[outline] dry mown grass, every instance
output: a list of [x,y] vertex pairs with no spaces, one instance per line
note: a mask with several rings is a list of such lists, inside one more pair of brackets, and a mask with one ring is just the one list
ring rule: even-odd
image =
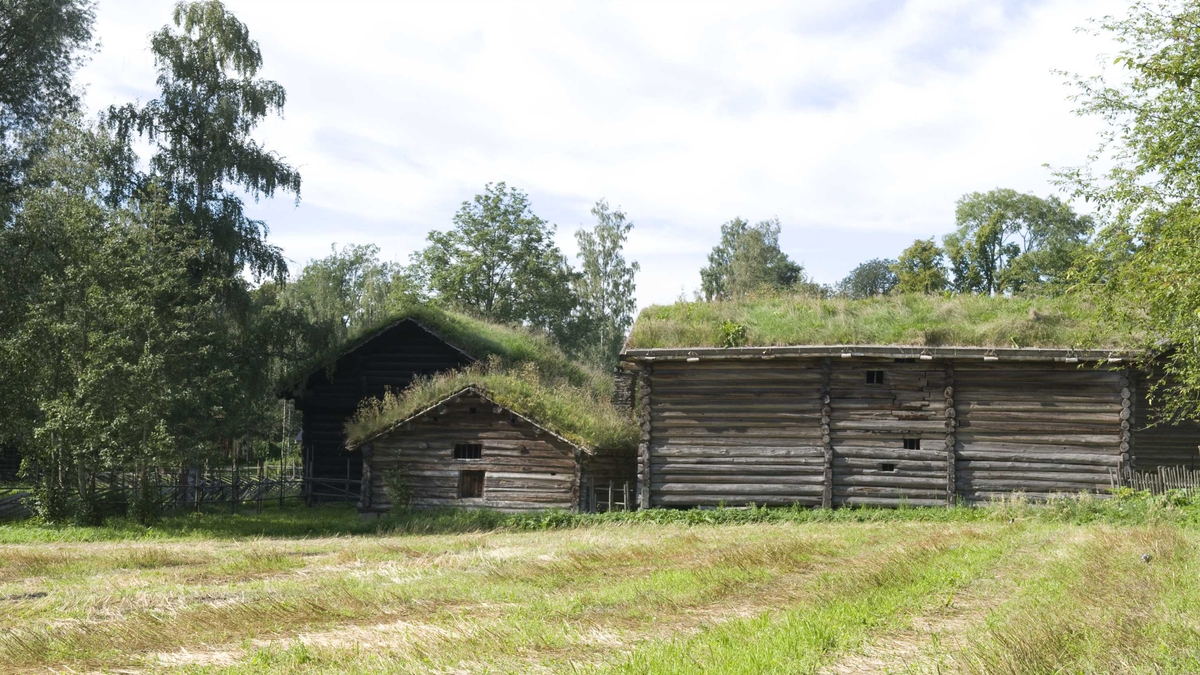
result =
[[552,531],[241,540],[37,544],[0,546],[0,672],[72,669],[248,673],[463,672],[834,672],[1191,672],[1197,664],[1200,592],[1196,530],[1188,526],[1084,525],[1004,519],[964,522],[762,523],[710,526],[615,523]]

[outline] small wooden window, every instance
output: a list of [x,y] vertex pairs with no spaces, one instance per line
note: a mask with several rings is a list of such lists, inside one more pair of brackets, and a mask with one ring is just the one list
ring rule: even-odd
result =
[[919,450],[921,447],[921,440],[914,438],[907,438],[903,440],[903,446],[905,450]]
[[884,384],[884,371],[880,370],[870,370],[866,372],[866,384]]
[[458,443],[454,445],[453,458],[457,460],[480,459],[482,454],[482,443]]
[[881,463],[880,468],[881,472],[895,472],[897,467],[896,463]]
[[459,476],[458,496],[460,499],[473,498],[482,498],[484,489],[485,471],[460,471]]
[[475,414],[478,412],[477,411],[476,407],[470,407],[469,410],[469,414]]

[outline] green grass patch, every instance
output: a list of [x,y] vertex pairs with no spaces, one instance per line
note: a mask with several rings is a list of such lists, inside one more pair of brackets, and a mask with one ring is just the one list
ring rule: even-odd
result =
[[611,381],[605,380],[606,386],[578,386],[566,380],[545,375],[533,361],[508,366],[497,359],[458,371],[443,372],[428,378],[418,378],[401,393],[388,392],[383,398],[366,402],[346,427],[348,446],[355,446],[372,435],[382,431],[468,387],[478,387],[497,403],[528,417],[577,444],[588,449],[627,449],[637,446],[641,432],[629,415],[618,412],[611,404]]
[[610,388],[604,373],[571,360],[547,337],[524,328],[497,324],[429,304],[411,304],[400,309],[377,323],[363,327],[352,333],[346,340],[313,357],[281,379],[280,390],[289,389],[299,384],[313,371],[322,368],[333,369],[340,355],[373,337],[381,330],[404,319],[413,319],[481,362],[495,356],[509,363],[533,362],[545,377],[564,380],[576,386]]
[[715,302],[685,302],[647,307],[640,313],[627,344],[636,349],[700,347],[867,344],[925,346],[1117,348],[1136,346],[1138,340],[1097,317],[1091,303],[1073,296],[1039,297],[991,297],[974,295],[940,296],[907,294],[858,300],[816,298],[804,296],[767,296]]

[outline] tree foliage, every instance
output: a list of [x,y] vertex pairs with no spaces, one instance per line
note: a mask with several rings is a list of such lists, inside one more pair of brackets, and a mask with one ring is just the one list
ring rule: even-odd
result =
[[255,198],[272,197],[278,189],[299,196],[301,179],[298,172],[250,136],[256,126],[271,113],[282,113],[287,94],[279,83],[254,77],[263,64],[260,50],[245,26],[217,0],[177,3],[173,13],[173,26],[165,26],[150,38],[162,96],[141,106],[130,104],[109,109],[107,119],[123,138],[135,132],[149,140],[156,150],[150,160],[151,177],[165,189],[182,223],[213,246],[198,263],[228,277],[247,270],[257,277],[284,278],[287,269],[280,250],[266,242],[266,224],[246,216],[239,191]]
[[837,288],[838,294],[854,299],[860,299],[889,294],[898,285],[898,278],[895,269],[897,261],[877,258],[860,264],[838,283]]
[[780,248],[779,241],[781,226],[778,219],[763,220],[752,226],[739,216],[721,226],[721,242],[714,247],[708,258],[709,264],[700,271],[703,292],[707,300],[734,298],[757,292],[791,290],[807,282],[803,267],[789,258]]
[[397,307],[420,299],[421,293],[412,280],[406,267],[393,262],[380,261],[376,245],[358,245],[348,244],[339,249],[334,245],[329,256],[308,262],[295,281],[285,286],[284,301],[302,313],[312,325],[326,331],[325,342],[340,343],[352,332],[360,327],[376,325]]
[[1059,172],[1059,178],[1078,195],[1096,204],[1106,223],[1078,278],[1079,286],[1095,292],[1104,319],[1115,319],[1144,340],[1146,347],[1156,352],[1163,350],[1164,377],[1152,382],[1151,397],[1168,419],[1200,418],[1200,200],[1200,87],[1200,55],[1195,46],[1200,30],[1200,4],[1192,0],[1142,0],[1133,3],[1125,17],[1105,17],[1096,28],[1114,39],[1122,46],[1114,61],[1118,72],[1074,80],[1079,114],[1098,117],[1107,124],[1098,150],[1088,165]]
[[414,256],[414,276],[422,282],[436,299],[453,307],[495,322],[533,326],[555,335],[563,335],[579,303],[572,290],[574,274],[554,240],[555,227],[534,214],[526,193],[501,183],[486,184],[484,192],[463,203],[453,219],[454,228],[448,231],[433,231],[428,236],[429,246]]
[[580,229],[575,233],[579,247],[580,269],[576,281],[576,291],[580,301],[582,330],[578,332],[576,350],[595,363],[606,365],[615,363],[634,319],[635,303],[635,277],[640,268],[637,262],[627,263],[623,253],[624,245],[633,224],[620,209],[612,210],[606,201],[601,198],[590,211],[597,221],[592,230]]
[[956,291],[991,294],[1022,291],[1039,285],[1062,280],[1095,227],[1089,216],[1080,216],[1056,197],[1041,198],[1009,189],[997,189],[986,193],[971,193],[959,199],[956,209],[957,230],[943,239],[953,274],[953,284]]
[[48,121],[76,108],[77,96],[72,87],[73,75],[85,58],[90,46],[94,19],[94,4],[89,0],[4,0],[0,5],[0,131],[6,133]]
[[949,284],[945,263],[945,252],[931,239],[919,239],[903,251],[893,267],[897,277],[897,290],[904,293],[917,293],[926,294],[942,292]]

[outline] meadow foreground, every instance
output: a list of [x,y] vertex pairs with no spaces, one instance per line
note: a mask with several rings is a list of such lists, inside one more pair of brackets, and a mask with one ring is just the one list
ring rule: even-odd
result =
[[[1200,667],[1200,533],[1191,516],[1122,518],[1122,507],[1106,506],[1108,517],[1058,518],[1030,508],[984,513],[967,509],[847,514],[828,518],[716,518],[721,524],[690,523],[678,518],[591,518],[581,525],[538,530],[430,525],[424,530],[469,530],[421,535],[420,520],[374,531],[356,522],[352,510],[328,509],[240,517],[216,516],[177,518],[154,530],[0,526],[0,672],[62,671],[253,673],[389,672],[880,673],[1196,672]],[[356,535],[328,536],[341,523]]]

